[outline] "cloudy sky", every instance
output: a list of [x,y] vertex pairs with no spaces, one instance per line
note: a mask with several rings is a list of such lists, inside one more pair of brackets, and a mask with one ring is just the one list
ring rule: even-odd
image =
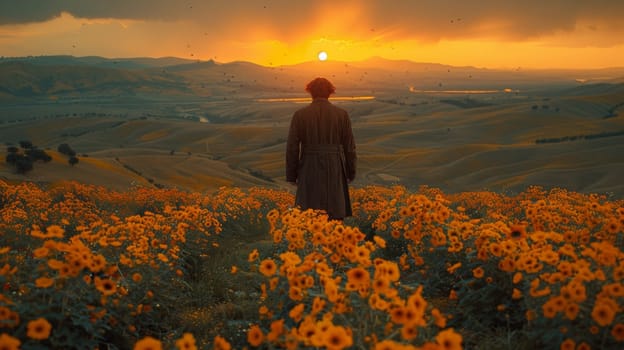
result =
[[168,56],[224,62],[243,60],[269,66],[297,63],[316,59],[318,52],[326,51],[330,60],[355,61],[377,56],[394,59],[496,68],[598,68],[624,65],[624,0],[359,0],[304,1],[286,0],[68,0],[0,0],[0,56],[57,55],[120,57],[161,57]]

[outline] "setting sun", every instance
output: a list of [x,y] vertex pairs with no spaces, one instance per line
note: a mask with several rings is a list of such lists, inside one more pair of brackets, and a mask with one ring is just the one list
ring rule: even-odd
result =
[[321,61],[326,61],[328,57],[327,53],[324,51],[322,51],[318,53],[318,59]]

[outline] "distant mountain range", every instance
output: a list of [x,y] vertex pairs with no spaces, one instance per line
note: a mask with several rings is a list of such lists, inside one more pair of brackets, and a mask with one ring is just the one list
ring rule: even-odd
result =
[[213,61],[199,61],[173,57],[153,58],[128,58],[114,59],[99,57],[47,56],[0,58],[0,101],[23,101],[61,97],[71,98],[166,95],[177,96],[212,96],[229,95],[234,92],[273,91],[284,93],[300,92],[305,83],[315,76],[326,76],[344,89],[375,91],[407,90],[408,86],[426,90],[455,88],[464,89],[485,86],[498,89],[511,88],[533,88],[546,84],[571,88],[576,85],[598,82],[605,83],[621,83],[624,79],[624,67],[594,70],[499,70],[470,67],[458,67],[432,63],[420,63],[404,60],[391,60],[377,58],[356,62],[316,61],[287,66],[267,67],[247,62],[220,63]]

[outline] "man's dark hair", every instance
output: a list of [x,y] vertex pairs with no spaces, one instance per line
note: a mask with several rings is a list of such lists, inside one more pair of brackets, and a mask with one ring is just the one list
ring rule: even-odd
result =
[[327,98],[335,92],[335,87],[330,81],[325,78],[320,77],[315,79],[308,83],[305,90],[310,93],[313,98],[317,98],[318,97],[323,98]]

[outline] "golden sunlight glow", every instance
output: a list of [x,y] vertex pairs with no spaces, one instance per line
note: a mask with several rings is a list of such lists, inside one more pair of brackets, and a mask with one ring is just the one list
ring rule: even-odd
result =
[[[312,60],[327,61],[329,51],[333,62],[358,62],[372,57],[463,66],[516,69],[547,68],[599,68],[621,66],[624,44],[613,40],[612,35],[601,36],[601,41],[596,41],[597,34],[588,23],[583,22],[572,32],[560,32],[527,40],[480,36],[447,38],[430,42],[409,33],[398,34],[400,29],[371,27],[365,20],[365,9],[348,3],[338,11],[320,11],[309,24],[288,32],[288,36],[263,23],[254,26],[253,34],[246,33],[242,23],[233,23],[228,35],[207,29],[200,23],[184,19],[166,22],[145,20],[97,19],[78,18],[67,12],[45,22],[0,25],[0,45],[5,56],[53,55],[124,57],[160,57],[171,56],[201,60],[213,59],[219,62],[247,61],[266,66],[291,65]],[[503,25],[498,22],[484,22],[478,28],[480,32],[498,31]],[[158,38],[159,45],[153,45],[153,38]],[[117,42],[113,47],[107,43]]]

